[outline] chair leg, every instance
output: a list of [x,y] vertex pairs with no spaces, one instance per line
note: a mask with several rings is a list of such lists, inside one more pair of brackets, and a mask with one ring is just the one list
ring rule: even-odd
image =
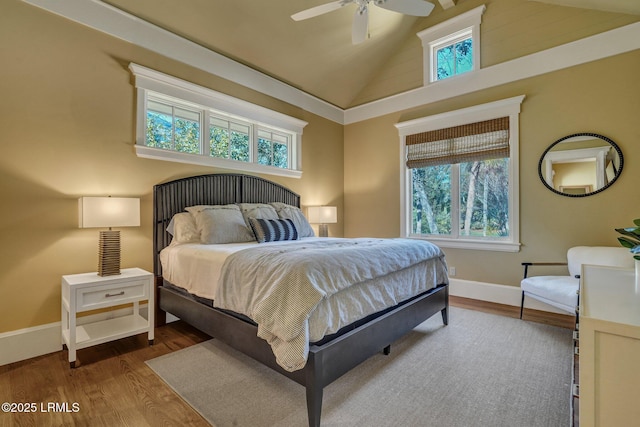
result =
[[520,319],[522,319],[523,311],[523,307],[525,295],[524,291],[522,291],[521,305],[520,308]]

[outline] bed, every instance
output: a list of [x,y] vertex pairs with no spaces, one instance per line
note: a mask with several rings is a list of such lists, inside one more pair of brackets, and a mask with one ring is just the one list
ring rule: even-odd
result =
[[[254,176],[239,174],[213,174],[185,178],[159,184],[154,187],[154,270],[157,287],[157,319],[165,319],[164,313],[170,313],[217,339],[244,353],[297,382],[305,387],[309,426],[320,426],[323,388],[371,356],[379,352],[389,353],[391,344],[428,318],[440,312],[445,326],[448,322],[448,281],[441,275],[427,275],[433,283],[425,283],[423,290],[397,304],[377,311],[344,325],[340,324],[321,339],[313,339],[305,345],[304,364],[292,368],[283,364],[275,354],[273,344],[258,336],[261,326],[241,313],[216,307],[208,298],[202,298],[192,294],[164,277],[161,253],[166,257],[173,236],[167,231],[175,215],[184,212],[186,207],[216,205],[276,203],[300,208],[300,198],[296,193],[276,183]],[[367,240],[353,243],[362,245],[371,241]],[[327,246],[329,240],[316,243]],[[403,280],[402,272],[398,272],[398,279]]]

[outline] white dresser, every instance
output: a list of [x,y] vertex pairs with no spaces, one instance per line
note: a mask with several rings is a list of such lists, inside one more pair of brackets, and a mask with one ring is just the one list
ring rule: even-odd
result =
[[579,421],[580,427],[600,426],[607,427],[640,425],[640,289],[635,289],[634,270],[600,266],[582,265],[579,318]]

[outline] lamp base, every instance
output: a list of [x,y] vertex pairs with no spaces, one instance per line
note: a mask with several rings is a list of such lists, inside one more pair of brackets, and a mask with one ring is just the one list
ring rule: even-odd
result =
[[328,224],[320,224],[319,227],[319,237],[328,237]]
[[101,276],[117,275],[121,274],[120,267],[121,254],[120,250],[121,246],[120,239],[120,231],[115,231],[110,230],[106,231],[100,231],[99,244],[98,275]]

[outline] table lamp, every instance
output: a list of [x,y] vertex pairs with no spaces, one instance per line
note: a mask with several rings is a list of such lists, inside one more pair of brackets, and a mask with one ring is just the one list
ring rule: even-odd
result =
[[80,197],[79,202],[79,228],[109,228],[100,232],[99,243],[98,276],[120,275],[121,248],[120,237],[120,231],[110,229],[114,227],[140,226],[140,198],[103,197]]
[[337,223],[337,208],[334,206],[312,206],[308,208],[308,217],[310,223],[314,223],[319,224],[319,237],[328,237],[328,224],[333,223]]

